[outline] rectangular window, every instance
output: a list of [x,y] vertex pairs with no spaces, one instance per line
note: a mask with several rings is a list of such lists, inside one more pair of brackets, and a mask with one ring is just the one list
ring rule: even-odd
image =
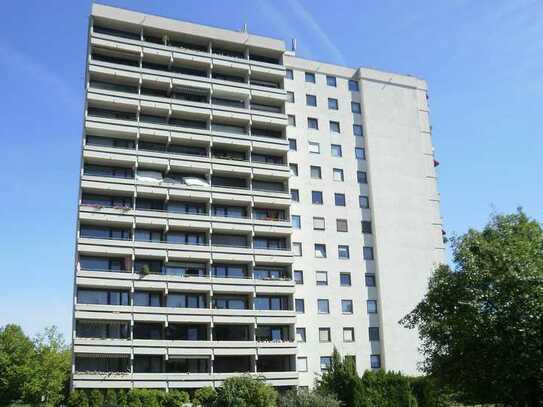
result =
[[319,342],[330,342],[331,340],[331,335],[330,328],[319,328]]
[[343,328],[343,341],[346,342],[353,342],[355,341],[354,334],[354,328],[350,327],[346,328]]
[[338,258],[341,259],[349,259],[350,257],[349,245],[338,245]]
[[307,72],[305,72],[305,82],[312,83],[316,83],[316,78],[315,73]]
[[359,197],[359,204],[360,208],[368,209],[369,207],[369,197],[361,195]]
[[352,314],[353,312],[353,304],[352,300],[341,300],[342,312],[344,314]]
[[336,219],[336,224],[337,232],[348,232],[348,223],[347,219]]
[[364,246],[366,247],[363,247],[363,259],[366,260],[374,260],[374,252],[373,247],[368,246]]
[[344,272],[346,273],[340,273],[340,285],[343,286],[351,286],[351,275],[352,274]]
[[308,368],[307,357],[297,357],[297,371],[300,372],[307,372],[308,370]]
[[324,244],[315,244],[314,247],[315,258],[325,258],[327,257],[326,250],[326,245]]
[[357,182],[363,184],[367,184],[367,173],[364,171],[357,171]]
[[361,107],[360,103],[356,102],[351,102],[351,109],[353,113],[360,114],[361,112]]
[[319,299],[317,300],[318,308],[318,313],[323,314],[328,314],[329,312],[329,300],[327,299]]
[[320,367],[322,372],[325,372],[329,370],[330,369],[331,361],[331,357],[329,356],[324,356],[320,357]]
[[313,129],[318,130],[319,128],[318,124],[318,120],[315,118],[307,118],[307,126],[309,129]]
[[376,278],[374,274],[365,274],[365,283],[366,287],[375,287],[376,285]]
[[295,284],[301,285],[304,282],[303,277],[303,271],[299,270],[295,270],[294,273],[294,278]]
[[345,194],[341,193],[335,193],[334,196],[335,205],[338,206],[346,206],[346,201]]
[[305,304],[304,299],[295,299],[295,311],[298,313],[304,313],[305,311]]
[[333,171],[333,179],[334,181],[343,182],[344,180],[344,173],[342,169],[334,168]]
[[328,86],[336,87],[337,85],[337,81],[335,76],[326,75],[326,81]]
[[372,369],[380,369],[381,367],[381,360],[380,355],[376,354],[372,355],[370,355],[370,364]]
[[349,80],[348,83],[348,89],[351,91],[359,91],[359,86],[358,81],[354,80]]
[[310,174],[311,178],[316,179],[322,179],[321,168],[320,166],[311,166],[310,169]]
[[297,141],[298,140],[290,138],[292,139],[288,139],[289,143],[289,150],[292,151],[297,151]]
[[316,271],[316,285],[320,286],[324,286],[328,285],[328,276],[326,271]]
[[293,215],[291,216],[292,228],[295,229],[301,229],[301,217],[298,215]]
[[292,243],[292,247],[293,255],[296,256],[302,256],[302,243],[298,242],[294,242]]
[[328,98],[328,108],[331,110],[338,110],[338,100],[334,98]]
[[366,159],[365,154],[365,149],[363,148],[358,147],[356,148],[355,149],[355,155],[356,159],[360,160],[364,160]]
[[322,205],[323,203],[323,195],[321,191],[312,191],[312,203],[318,205]]
[[316,107],[317,105],[317,99],[315,95],[307,94],[306,95],[306,105],[309,106]]
[[296,330],[296,338],[297,342],[306,342],[306,329],[301,327],[297,327]]
[[290,79],[290,80],[294,79],[294,74],[292,69],[286,69],[286,79]]
[[290,165],[289,163],[290,173],[293,176],[298,176],[298,165],[294,163],[291,163]]
[[331,146],[331,153],[332,157],[342,157],[342,149],[341,145],[333,144]]
[[320,144],[316,142],[309,142],[309,152],[315,154],[320,154]]
[[380,340],[380,336],[379,327],[369,327],[368,330],[369,340],[372,341],[378,341]]
[[313,229],[316,230],[325,230],[325,218],[323,217],[313,217]]
[[294,92],[290,91],[287,91],[287,102],[291,103],[295,103],[295,97]]
[[363,129],[361,125],[354,124],[353,127],[353,132],[354,136],[358,137],[362,137],[363,135]]
[[290,190],[291,194],[291,200],[295,202],[299,202],[299,190],[297,189],[292,189]]
[[367,303],[367,312],[370,314],[375,314],[378,312],[377,305],[377,301],[375,300],[368,300]]
[[363,221],[361,222],[362,228],[362,233],[365,234],[372,234],[372,225],[371,221]]
[[295,115],[288,115],[288,125],[295,127],[296,125],[296,119]]
[[336,121],[330,121],[329,124],[330,132],[333,133],[340,133],[340,123]]

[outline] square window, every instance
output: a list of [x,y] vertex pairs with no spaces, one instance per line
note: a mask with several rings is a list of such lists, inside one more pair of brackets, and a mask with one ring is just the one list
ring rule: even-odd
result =
[[306,104],[307,106],[311,106],[316,107],[317,105],[317,99],[315,95],[307,94],[306,95]]
[[315,83],[316,81],[316,77],[314,73],[306,72],[305,73],[305,82],[311,83]]
[[286,79],[291,79],[291,81],[294,77],[293,70],[291,69],[286,69]]
[[316,274],[316,285],[320,286],[324,286],[328,285],[328,279],[327,272],[325,271],[317,271]]
[[341,259],[349,259],[350,257],[349,245],[338,245],[338,258]]
[[348,232],[348,223],[347,219],[336,219],[336,226],[337,232]]
[[338,206],[346,206],[346,203],[345,194],[341,193],[335,193],[334,196],[335,205]]
[[376,278],[374,274],[365,274],[365,283],[366,287],[376,287]]
[[292,247],[293,255],[296,256],[302,256],[302,243],[298,242],[294,242],[292,243]]
[[296,340],[299,342],[306,342],[306,329],[301,327],[297,327],[296,330]]
[[374,252],[373,247],[366,246],[364,247],[363,248],[363,259],[366,260],[374,260]]
[[297,189],[291,189],[291,200],[295,202],[299,202],[299,190]]
[[325,218],[323,217],[313,217],[313,229],[316,230],[325,230]]
[[295,115],[288,115],[288,125],[293,126],[295,127],[296,125],[296,119]]
[[359,85],[358,81],[354,80],[349,80],[348,85],[348,89],[351,91],[359,91]]
[[328,108],[331,110],[338,110],[338,100],[334,98],[328,98]]
[[353,113],[361,114],[361,107],[360,103],[356,102],[351,102],[351,109]]
[[323,356],[321,357],[320,358],[320,367],[322,372],[328,371],[330,369],[331,363],[331,357],[329,356]]
[[354,336],[354,328],[350,327],[346,328],[343,328],[343,341],[346,342],[353,342],[355,341]]
[[322,205],[323,203],[323,195],[321,191],[312,191],[312,202],[313,204]]
[[352,300],[341,300],[342,313],[345,314],[352,314],[353,312],[353,304]]
[[358,147],[356,148],[355,149],[355,155],[356,159],[361,160],[365,160],[365,149],[363,148]]
[[318,313],[323,314],[328,314],[329,312],[329,300],[327,299],[319,299],[317,300],[318,306]]
[[381,360],[380,355],[376,354],[372,355],[370,355],[370,364],[372,369],[380,369],[381,367]]
[[291,103],[295,103],[295,97],[294,92],[290,91],[287,91],[287,102]]
[[291,163],[290,165],[289,163],[290,173],[293,176],[298,176],[298,165],[294,163]]
[[359,204],[360,208],[368,209],[369,207],[369,197],[367,196],[360,195],[359,198]]
[[361,222],[362,226],[362,233],[365,234],[372,234],[372,225],[371,221],[363,221]]
[[288,139],[289,143],[289,150],[292,151],[297,151],[297,141],[298,140],[290,138],[292,139]]
[[351,286],[351,274],[349,273],[340,273],[340,285],[343,286]]
[[333,171],[333,179],[334,181],[343,182],[344,180],[344,174],[343,169],[334,168]]
[[336,87],[337,86],[337,82],[336,77],[328,75],[326,77],[326,81],[328,86]]
[[353,134],[358,137],[362,137],[363,135],[363,129],[361,125],[354,124],[353,127]]
[[320,144],[316,142],[309,142],[309,152],[315,154],[320,154]]
[[318,120],[315,118],[308,118],[307,121],[309,130],[310,129],[314,129],[318,130],[319,126],[318,125]]
[[297,371],[300,372],[307,372],[308,370],[308,368],[307,357],[297,357]]
[[341,145],[333,144],[331,146],[331,153],[332,157],[342,157],[342,149]]
[[369,327],[368,330],[369,340],[372,341],[378,341],[380,340],[380,336],[379,327]]
[[294,278],[295,284],[299,284],[299,285],[303,284],[303,271],[299,270],[295,270],[294,273]]
[[310,174],[311,178],[316,179],[322,179],[321,168],[320,166],[311,166],[310,169]]
[[301,217],[298,215],[293,215],[291,216],[292,228],[297,229],[301,229]]
[[304,313],[305,311],[305,304],[304,299],[295,299],[295,311],[298,313]]
[[324,244],[315,244],[314,247],[315,257],[320,258],[325,258],[327,257],[326,250],[326,245]]
[[319,328],[319,342],[330,342],[331,340],[331,335],[330,328]]
[[370,314],[374,314],[378,312],[377,305],[377,301],[375,300],[368,300],[367,303],[367,312]]
[[330,132],[333,133],[340,133],[340,123],[336,121],[330,121],[329,124]]
[[367,184],[367,173],[364,171],[357,171],[357,182],[363,184]]

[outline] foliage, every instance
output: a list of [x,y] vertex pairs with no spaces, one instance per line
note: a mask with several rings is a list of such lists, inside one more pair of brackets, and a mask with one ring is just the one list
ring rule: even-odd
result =
[[351,359],[342,360],[341,356],[335,348],[334,350],[329,369],[322,376],[318,384],[319,391],[323,393],[336,394],[339,400],[346,406],[352,406],[354,402],[353,396],[354,391],[358,384],[359,378],[357,374],[355,366]]
[[105,391],[104,400],[104,407],[117,407],[118,405],[117,392],[115,389],[110,388]]
[[417,401],[418,407],[446,407],[451,405],[452,403],[450,399],[450,393],[440,388],[434,379],[429,376],[418,376],[409,378],[411,389]]
[[225,380],[222,386],[217,389],[217,398],[213,407],[276,407],[277,392],[273,387],[265,383],[262,379],[256,378],[245,375],[243,376],[232,377]]
[[390,372],[386,372],[382,370],[375,371],[377,372],[366,371],[361,379],[361,390],[353,400],[353,405],[357,407],[369,407],[373,406],[388,407],[394,407],[398,406],[407,407],[417,407],[417,401],[410,388],[409,378],[400,373]]
[[193,396],[192,401],[195,406],[199,406],[208,407],[212,406],[215,401],[217,397],[217,394],[214,388],[207,386],[196,390]]
[[68,398],[67,402],[67,406],[70,407],[89,407],[89,405],[87,395],[85,391],[80,390],[76,390],[71,392]]
[[446,266],[440,266],[430,280],[427,294],[411,313],[400,322],[408,328],[417,328],[422,341],[422,350],[425,356],[424,371],[436,379],[442,385],[449,386],[463,403],[499,403],[511,406],[535,406],[543,404],[543,249],[543,232],[541,226],[520,211],[509,215],[493,215],[489,223],[482,231],[470,230],[465,235],[452,239],[454,271]]
[[310,392],[306,390],[300,390],[292,389],[279,396],[278,407],[340,407],[341,404],[334,395],[316,391]]
[[184,391],[176,390],[171,390],[163,395],[162,406],[165,407],[180,407],[184,404],[189,402],[190,400],[188,393]]
[[88,397],[89,403],[89,407],[103,407],[104,401],[104,396],[100,390],[96,389],[93,389],[89,392]]

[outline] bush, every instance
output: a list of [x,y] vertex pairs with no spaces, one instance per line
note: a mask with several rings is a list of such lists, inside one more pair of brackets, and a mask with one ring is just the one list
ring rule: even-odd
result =
[[88,397],[89,403],[89,407],[103,407],[104,401],[104,397],[101,391],[97,389],[94,389],[89,392]]
[[87,395],[85,391],[79,390],[75,390],[70,393],[70,394],[67,401],[67,406],[70,407],[89,407],[89,405]]
[[116,407],[118,406],[117,395],[117,390],[111,388],[106,390],[104,398],[104,407]]
[[279,396],[278,407],[341,407],[341,403],[332,395],[316,391],[310,392],[306,390],[300,390],[292,389]]
[[362,383],[362,392],[361,392],[362,399],[355,400],[354,406],[371,406],[394,407],[417,407],[417,401],[411,389],[408,377],[404,376],[400,373],[390,372],[381,370],[374,372],[366,371],[361,379]]
[[225,380],[222,386],[217,389],[217,398],[213,407],[276,407],[277,391],[271,386],[266,384],[263,380],[249,376],[238,376],[229,378]]
[[189,402],[190,400],[188,393],[184,391],[176,390],[171,390],[168,392],[163,394],[162,404],[161,402],[162,407],[180,407]]
[[215,401],[217,397],[217,393],[214,388],[208,386],[199,389],[195,391],[192,401],[195,406],[211,407]]

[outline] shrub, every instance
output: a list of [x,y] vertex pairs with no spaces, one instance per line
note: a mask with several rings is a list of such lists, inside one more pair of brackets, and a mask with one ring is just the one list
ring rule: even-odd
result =
[[89,403],[89,407],[103,407],[104,401],[104,397],[101,391],[97,389],[93,389],[89,392],[88,397]]
[[279,396],[278,407],[341,407],[341,403],[333,395],[327,394],[317,391],[310,392],[306,390],[300,390],[292,389]]
[[268,385],[261,379],[248,376],[238,376],[229,378],[225,380],[222,386],[217,389],[217,398],[214,404],[217,407],[276,407],[277,392],[272,386]]
[[162,403],[162,407],[180,407],[189,402],[190,400],[188,393],[184,391],[176,390],[171,390],[168,392],[163,394]]
[[106,390],[104,398],[104,402],[103,406],[106,407],[117,407],[118,405],[117,395],[117,391],[111,388]]
[[195,391],[192,402],[196,406],[211,407],[215,401],[217,397],[217,393],[214,388],[207,386],[209,387],[204,387],[199,389]]
[[89,405],[87,395],[85,391],[79,390],[75,390],[70,393],[70,394],[67,401],[67,407],[89,407]]

